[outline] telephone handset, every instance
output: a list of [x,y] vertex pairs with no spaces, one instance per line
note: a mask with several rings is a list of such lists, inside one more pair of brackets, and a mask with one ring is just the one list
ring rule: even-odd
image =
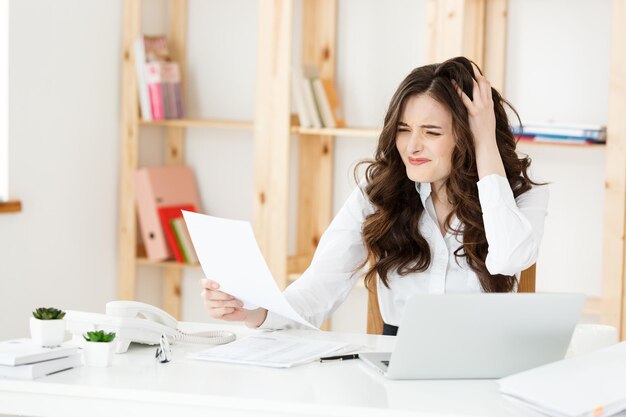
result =
[[187,334],[177,329],[178,321],[163,310],[148,304],[135,301],[112,301],[106,304],[106,314],[75,311],[68,310],[65,317],[68,331],[70,331],[77,342],[82,342],[82,335],[88,331],[101,330],[116,332],[116,353],[122,353],[126,352],[131,342],[153,345],[159,344],[161,335],[165,334],[170,343],[181,341],[196,343],[223,344],[233,341],[236,337],[234,333],[226,331],[214,331],[192,334]]

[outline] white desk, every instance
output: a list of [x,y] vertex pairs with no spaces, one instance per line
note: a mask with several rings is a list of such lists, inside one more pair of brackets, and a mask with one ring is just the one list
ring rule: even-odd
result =
[[[510,403],[497,392],[497,384],[494,380],[389,381],[358,360],[326,363],[317,362],[286,369],[277,369],[206,362],[184,358],[186,353],[205,349],[207,345],[173,344],[173,361],[164,365],[154,359],[155,347],[132,346],[128,353],[116,355],[112,367],[102,369],[81,367],[32,381],[0,380],[0,413],[39,416],[135,416],[144,415],[169,417],[176,416],[352,416],[356,417],[379,416],[461,416],[535,417],[539,414]],[[396,339],[392,337],[320,332],[285,331],[290,334],[305,334],[320,338],[331,338],[369,346],[375,350],[389,351]],[[181,330],[192,332],[218,328],[234,330],[240,337],[251,332],[243,326],[221,326],[181,322]]]

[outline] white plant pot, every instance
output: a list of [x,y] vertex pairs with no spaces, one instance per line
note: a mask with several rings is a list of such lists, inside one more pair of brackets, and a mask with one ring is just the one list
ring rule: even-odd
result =
[[85,365],[95,367],[107,367],[111,365],[115,348],[115,343],[111,342],[94,342],[86,341],[83,348],[85,363]]
[[60,345],[64,340],[66,327],[66,323],[64,319],[46,320],[41,320],[34,317],[30,317],[30,327],[31,337],[34,343],[43,347],[52,347]]

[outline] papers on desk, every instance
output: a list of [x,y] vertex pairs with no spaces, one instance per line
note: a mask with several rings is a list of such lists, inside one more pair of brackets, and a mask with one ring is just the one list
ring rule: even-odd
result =
[[189,358],[211,361],[253,365],[282,368],[288,368],[292,366],[313,361],[330,354],[343,353],[358,347],[342,342],[312,340],[282,335],[274,333],[252,335],[228,344],[218,346],[199,352],[187,355]]
[[626,341],[613,346],[525,371],[499,380],[500,392],[528,406],[551,416],[585,416],[602,417],[614,415],[626,410]]
[[291,307],[278,288],[257,244],[250,222],[224,219],[191,212],[182,211],[192,241],[204,273],[206,277],[220,284],[220,290],[225,292],[242,301],[245,308],[253,309],[259,306],[312,328],[318,329],[303,318]]

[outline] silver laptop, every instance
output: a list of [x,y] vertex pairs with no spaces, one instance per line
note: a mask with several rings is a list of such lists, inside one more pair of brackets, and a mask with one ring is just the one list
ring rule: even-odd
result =
[[498,378],[564,358],[576,324],[581,314],[586,297],[581,294],[492,293],[480,294],[415,295],[408,299],[399,328],[394,351],[390,353],[373,352],[359,354],[360,359],[373,366],[389,379],[437,379]]

